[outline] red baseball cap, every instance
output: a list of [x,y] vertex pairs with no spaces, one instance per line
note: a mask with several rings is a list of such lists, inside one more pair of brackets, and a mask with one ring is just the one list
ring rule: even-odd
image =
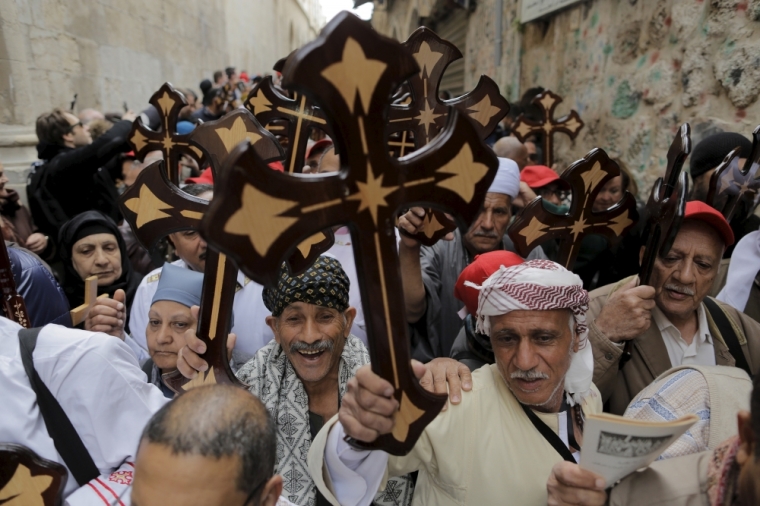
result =
[[535,165],[533,166],[526,166],[520,174],[520,180],[526,183],[530,188],[535,189],[540,188],[558,180],[563,183],[557,173],[549,167],[541,165]]
[[186,179],[184,183],[191,184],[208,184],[213,185],[214,183],[213,174],[211,168],[206,168],[198,177],[191,177]]
[[315,142],[307,151],[306,158],[309,158],[314,151],[321,148],[325,149],[333,145],[333,141],[329,138],[325,138]]
[[728,222],[720,212],[707,204],[700,201],[691,201],[686,203],[684,219],[691,219],[703,221],[714,228],[723,239],[726,247],[731,246],[736,241],[732,230]]
[[473,262],[463,269],[455,285],[454,294],[456,298],[463,302],[469,313],[473,315],[477,313],[479,295],[480,291],[472,287],[464,285],[468,281],[480,285],[502,266],[509,267],[521,264],[526,260],[514,253],[502,250],[498,250],[478,255],[474,258]]

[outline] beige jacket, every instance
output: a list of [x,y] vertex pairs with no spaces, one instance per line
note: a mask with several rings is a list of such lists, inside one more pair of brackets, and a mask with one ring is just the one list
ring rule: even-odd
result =
[[[627,278],[617,283],[598,288],[590,293],[590,302],[588,314],[589,328],[589,336],[594,356],[594,369],[593,382],[601,392],[606,411],[616,414],[622,415],[633,398],[660,375],[672,367],[667,350],[657,327],[653,322],[648,330],[633,340],[632,357],[620,371],[619,364],[623,349],[610,341],[596,328],[595,320],[610,295],[631,279]],[[756,374],[760,366],[760,324],[732,307],[718,301],[720,306],[727,314],[733,325],[752,373]],[[735,361],[708,311],[705,310],[716,356],[716,365],[735,366]]]
[[611,490],[608,505],[613,506],[709,506],[707,491],[708,486],[707,479],[708,465],[713,452],[703,452],[695,454],[655,462],[646,469],[628,476]]

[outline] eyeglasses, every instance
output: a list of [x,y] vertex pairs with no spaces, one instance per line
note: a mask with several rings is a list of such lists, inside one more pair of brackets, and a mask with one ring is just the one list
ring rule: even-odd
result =
[[81,121],[78,122],[72,125],[70,125],[68,132],[72,132],[77,126],[84,127],[84,126]]

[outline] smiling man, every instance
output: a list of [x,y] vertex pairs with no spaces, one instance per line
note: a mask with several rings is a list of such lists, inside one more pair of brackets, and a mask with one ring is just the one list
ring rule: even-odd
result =
[[[414,505],[487,505],[500,504],[535,505],[547,503],[546,480],[554,464],[563,460],[576,461],[582,438],[582,415],[601,411],[601,398],[591,383],[593,359],[588,342],[585,315],[589,298],[578,277],[552,261],[534,260],[510,267],[500,267],[479,288],[476,328],[479,333],[490,336],[496,362],[474,371],[472,391],[463,395],[461,404],[439,414],[426,428],[410,453],[403,457],[390,456],[385,452],[354,449],[344,436],[368,443],[393,430],[398,408],[393,386],[364,366],[350,382],[338,415],[328,422],[312,444],[308,466],[321,492],[336,506],[367,506],[385,478],[419,470]],[[424,371],[412,363],[418,376]]]
[[[722,365],[743,367],[752,376],[760,367],[760,324],[728,305],[707,297],[718,270],[723,253],[735,240],[730,226],[719,212],[701,201],[687,202],[684,221],[669,253],[656,259],[650,285],[639,286],[637,277],[625,279],[616,284],[602,287],[592,292],[589,313],[590,335],[595,357],[594,380],[611,412],[622,415],[631,399],[663,372],[673,367],[683,365]],[[625,343],[634,340],[629,362],[621,362]]]

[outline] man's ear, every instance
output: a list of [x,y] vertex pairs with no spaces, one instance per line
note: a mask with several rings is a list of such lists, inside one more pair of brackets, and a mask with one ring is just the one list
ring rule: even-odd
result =
[[283,485],[282,477],[279,475],[275,475],[267,481],[263,488],[259,503],[262,506],[276,506],[278,500],[282,493]]
[[275,341],[279,344],[280,344],[278,329],[277,328],[278,318],[273,316],[267,316],[265,321],[268,326],[272,329],[274,336]]
[[751,414],[747,410],[742,410],[737,414],[738,434],[740,440],[740,444],[736,458],[738,464],[741,465],[745,464],[754,455],[755,437],[752,426]]
[[350,334],[353,322],[356,316],[356,308],[349,306],[343,313],[346,319],[346,333],[344,337],[348,337]]

